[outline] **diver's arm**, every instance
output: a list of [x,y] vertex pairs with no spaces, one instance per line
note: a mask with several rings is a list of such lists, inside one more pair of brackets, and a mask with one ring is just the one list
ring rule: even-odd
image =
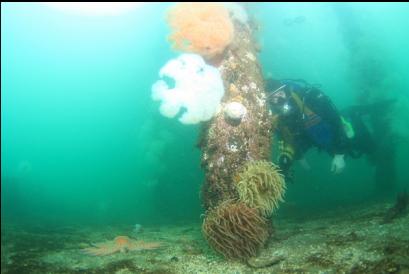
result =
[[335,131],[335,136],[333,145],[330,153],[333,157],[331,164],[331,172],[338,174],[342,172],[346,166],[344,157],[347,151],[347,140],[346,135],[343,129],[337,129],[336,133]]
[[345,161],[345,155],[348,151],[349,142],[347,134],[344,128],[343,119],[333,104],[332,105],[332,109],[333,109],[332,113],[334,114],[332,121],[332,125],[334,137],[334,141],[333,141],[330,153],[333,157],[331,164],[331,171],[336,174],[338,174],[342,172],[346,166]]
[[338,155],[345,155],[347,151],[348,143],[347,137],[344,128],[341,115],[337,108],[330,98],[326,95],[321,92],[319,92],[314,99],[315,104],[318,111],[317,114],[325,121],[329,124],[332,131],[333,138],[332,143],[327,149],[329,153],[333,156]]

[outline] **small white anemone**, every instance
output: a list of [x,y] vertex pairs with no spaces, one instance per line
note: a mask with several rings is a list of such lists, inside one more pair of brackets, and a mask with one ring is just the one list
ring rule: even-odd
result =
[[244,105],[238,102],[230,102],[225,105],[224,111],[228,118],[235,120],[240,120],[246,115],[247,111],[246,107],[244,107]]

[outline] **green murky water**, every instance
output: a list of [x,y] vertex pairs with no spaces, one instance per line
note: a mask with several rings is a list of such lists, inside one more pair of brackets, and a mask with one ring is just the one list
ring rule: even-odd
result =
[[[151,100],[151,86],[158,78],[159,69],[170,59],[180,54],[172,50],[167,40],[169,30],[165,18],[170,4],[149,4],[138,6],[121,13],[105,15],[59,9],[42,4],[23,4],[1,3],[1,220],[21,224],[132,225],[171,224],[186,222],[199,222],[202,212],[200,190],[204,177],[200,164],[200,151],[196,146],[201,124],[185,125],[162,116],[158,111],[159,103]],[[259,59],[266,77],[301,79],[318,84],[340,109],[353,105],[393,98],[397,100],[388,125],[395,138],[386,139],[380,136],[378,140],[392,145],[394,152],[385,165],[389,173],[380,181],[374,168],[365,158],[346,160],[346,169],[341,175],[335,175],[330,172],[331,157],[313,150],[306,156],[312,170],[306,170],[295,164],[295,182],[287,186],[286,203],[278,215],[306,215],[350,205],[356,205],[394,198],[396,193],[408,187],[409,181],[407,162],[409,155],[409,40],[408,27],[409,5],[405,3],[386,4],[318,3],[311,4],[265,3],[248,5],[249,12],[258,24],[257,41],[261,48]]]

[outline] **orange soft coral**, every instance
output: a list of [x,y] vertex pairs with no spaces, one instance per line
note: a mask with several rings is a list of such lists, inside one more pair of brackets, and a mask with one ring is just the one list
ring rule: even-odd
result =
[[208,59],[211,59],[221,54],[224,50],[231,42],[233,38],[234,28],[229,16],[228,10],[222,4],[214,3],[178,3],[168,12],[168,21],[173,31],[169,38],[175,49],[199,54]]

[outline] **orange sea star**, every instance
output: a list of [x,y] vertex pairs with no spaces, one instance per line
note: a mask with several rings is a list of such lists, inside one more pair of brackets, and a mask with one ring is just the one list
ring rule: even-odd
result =
[[161,244],[158,242],[145,242],[141,240],[139,241],[134,240],[126,236],[117,236],[114,240],[95,244],[91,247],[82,250],[87,254],[97,256],[103,256],[108,255],[119,252],[135,251],[144,250],[149,250],[158,248]]

